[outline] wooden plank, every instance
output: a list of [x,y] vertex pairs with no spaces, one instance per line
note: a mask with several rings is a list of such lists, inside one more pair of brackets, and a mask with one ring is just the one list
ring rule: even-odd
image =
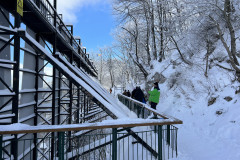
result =
[[102,122],[94,123],[77,124],[67,125],[49,125],[31,126],[20,124],[4,125],[0,125],[0,134],[15,134],[30,133],[51,132],[56,132],[77,131],[84,130],[101,129],[112,128],[131,127],[148,126],[165,125],[182,124],[182,121],[177,121],[162,119],[126,119],[128,120],[124,119],[123,120],[119,119],[120,120],[107,120]]

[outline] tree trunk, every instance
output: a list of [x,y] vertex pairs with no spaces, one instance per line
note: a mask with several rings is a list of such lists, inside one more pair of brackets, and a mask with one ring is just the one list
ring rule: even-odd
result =
[[231,7],[230,0],[225,0],[224,10],[224,14],[227,26],[228,27],[231,39],[231,52],[234,63],[239,66],[239,63],[236,56],[236,44],[235,31],[232,25],[231,20]]
[[220,26],[213,17],[209,15],[210,19],[214,22],[216,23],[216,25],[219,35],[220,39],[223,44],[223,45],[226,50],[228,54],[228,56],[230,60],[231,65],[235,70],[237,73],[240,73],[240,68],[238,68],[238,67],[234,61],[232,53],[229,48],[224,38],[223,37],[224,34],[223,33],[220,27]]
[[142,65],[143,64],[141,64],[133,58],[131,54],[129,52],[129,55],[132,59],[135,65],[137,65],[140,70],[144,75],[145,79],[147,78],[148,74],[148,73]]
[[176,48],[177,49],[180,56],[183,62],[189,65],[192,65],[192,63],[185,59],[179,47],[178,46],[177,42],[176,41],[173,37],[174,36],[171,36],[172,42],[175,44]]
[[154,13],[154,6],[152,0],[151,1],[151,9],[152,7],[151,12],[151,20],[150,18],[151,22],[151,26],[152,38],[153,52],[154,60],[157,60],[157,55],[156,40],[155,29],[155,25],[154,20],[155,22]]
[[161,62],[164,58],[164,44],[163,29],[163,22],[164,24],[163,11],[162,0],[161,1],[160,3],[159,0],[157,0],[158,10],[159,23],[160,33],[160,45],[159,60],[157,61]]
[[143,2],[144,8],[144,13],[147,25],[146,23],[146,27],[147,26],[146,31],[147,33],[146,38],[146,42],[145,46],[146,44],[145,48],[147,53],[147,60],[149,66],[151,61],[151,56],[149,44],[150,35],[149,32],[150,28],[149,30],[149,15],[148,17],[149,14],[146,8],[147,7],[145,6],[150,4],[145,4],[148,2]]

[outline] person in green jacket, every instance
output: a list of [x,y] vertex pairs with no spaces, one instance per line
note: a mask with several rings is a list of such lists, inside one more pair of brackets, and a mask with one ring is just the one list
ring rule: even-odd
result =
[[149,95],[150,95],[149,100],[150,103],[151,101],[151,108],[156,109],[156,107],[159,102],[160,94],[160,90],[158,84],[158,82],[155,82],[154,85],[154,89],[152,91],[148,91]]

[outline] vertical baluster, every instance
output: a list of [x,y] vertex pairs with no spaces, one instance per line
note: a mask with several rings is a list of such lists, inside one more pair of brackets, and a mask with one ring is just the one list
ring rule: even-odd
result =
[[3,160],[3,156],[2,153],[3,155],[2,149],[3,151],[3,137],[4,136],[0,135],[0,160]]
[[112,131],[113,138],[112,143],[112,160],[117,160],[117,128],[113,128]]
[[[125,140],[123,138],[123,160],[125,159],[125,153],[124,155],[125,152],[124,147],[125,149],[124,144],[125,146]],[[124,134],[123,132],[122,137]]]
[[[23,159],[26,159],[24,158],[25,156],[25,141],[27,140],[23,140]],[[31,140],[30,139],[30,141],[31,141]],[[30,145],[31,145],[31,144],[30,143]],[[31,150],[30,151],[31,153]]]
[[[150,131],[151,139],[151,148],[153,148],[152,139],[153,138],[152,135],[153,131]],[[151,160],[152,160],[152,153],[151,155]]]
[[[89,145],[89,151],[90,149],[90,143],[91,145],[90,140],[90,135],[88,136],[89,142],[88,141]],[[91,153],[90,155],[90,153],[92,152],[89,152],[89,160],[90,160]]]
[[176,129],[176,137],[175,141],[176,153],[176,158],[178,156],[178,152],[177,143],[177,136],[178,128],[174,128]]
[[170,125],[167,125],[167,144],[170,145]]
[[[137,143],[137,155],[136,156],[138,160],[139,158],[138,157],[139,153],[138,148],[138,140]],[[139,137],[139,133],[136,133],[138,137]]]
[[64,160],[64,132],[59,132],[59,138],[58,136],[59,141],[58,139],[59,146],[58,144],[59,149],[58,153],[59,151],[59,160]]
[[163,159],[162,154],[162,126],[158,126],[158,160],[162,160]]
[[129,140],[129,135],[128,138],[128,160],[129,160],[129,147],[130,149]]
[[[32,140],[30,140],[30,158],[32,158],[32,154],[31,150],[33,150],[31,148]],[[36,146],[35,145],[35,147],[36,147]]]
[[[142,160],[143,160],[143,146],[141,144],[142,150]],[[142,141],[143,139],[143,131],[142,133]],[[147,141],[146,140],[146,142],[147,142]]]

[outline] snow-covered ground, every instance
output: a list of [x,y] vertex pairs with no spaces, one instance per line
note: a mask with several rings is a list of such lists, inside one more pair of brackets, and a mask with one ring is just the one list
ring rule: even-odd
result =
[[[167,79],[165,83],[159,85],[161,91],[160,102],[157,107],[159,111],[175,117],[183,121],[183,125],[178,125],[179,130],[178,135],[178,143],[179,155],[178,160],[239,160],[240,158],[240,93],[234,94],[238,86],[240,86],[239,82],[233,82],[234,75],[225,70],[214,65],[208,72],[208,77],[204,77],[204,62],[195,57],[195,63],[193,66],[188,66],[183,64],[172,66],[174,65],[170,65],[170,60],[166,60],[163,64],[155,63],[153,73],[158,72],[163,74]],[[212,105],[207,105],[211,99],[213,103]],[[226,63],[222,62],[221,65],[230,66]],[[213,99],[216,99],[215,103]]]

